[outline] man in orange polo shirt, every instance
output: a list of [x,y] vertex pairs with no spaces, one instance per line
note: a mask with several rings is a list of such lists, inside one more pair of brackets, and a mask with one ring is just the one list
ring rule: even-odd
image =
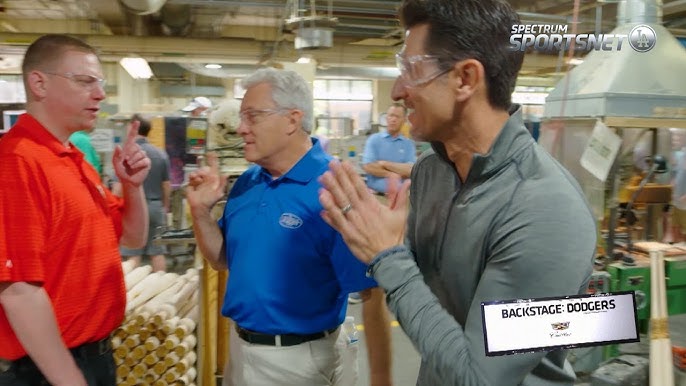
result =
[[65,385],[72,386],[115,385],[115,370],[108,339],[109,335],[123,320],[126,299],[118,243],[136,248],[145,244],[148,226],[147,211],[142,186],[151,162],[135,142],[137,125],[131,125],[125,145],[116,149],[112,160],[116,173],[123,186],[123,199],[114,196],[102,184],[95,169],[85,161],[84,156],[67,138],[76,131],[89,129],[95,124],[100,103],[105,97],[102,69],[94,49],[80,40],[63,35],[46,35],[35,41],[27,50],[22,67],[27,99],[26,112],[0,141],[0,298],[0,358],[10,363],[10,369],[0,373],[0,385]]

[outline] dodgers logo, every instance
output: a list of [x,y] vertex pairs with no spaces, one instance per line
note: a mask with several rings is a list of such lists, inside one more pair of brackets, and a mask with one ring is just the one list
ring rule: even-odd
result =
[[280,216],[279,220],[279,224],[283,227],[291,229],[295,229],[300,227],[303,223],[302,219],[297,216],[297,215],[290,213],[284,213]]

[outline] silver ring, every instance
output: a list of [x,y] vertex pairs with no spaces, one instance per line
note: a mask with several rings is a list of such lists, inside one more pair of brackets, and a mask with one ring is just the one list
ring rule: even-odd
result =
[[341,208],[341,211],[343,215],[344,215],[349,212],[352,208],[352,205],[350,203]]

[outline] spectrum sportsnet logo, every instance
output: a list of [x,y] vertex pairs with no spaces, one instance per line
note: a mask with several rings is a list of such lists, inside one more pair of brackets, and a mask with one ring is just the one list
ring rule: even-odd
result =
[[626,40],[636,52],[648,52],[656,45],[656,31],[648,25],[638,25],[632,28],[629,34],[574,34],[568,33],[568,25],[560,25],[535,24],[531,25],[516,24],[511,27],[510,49],[514,51],[525,51],[529,48],[539,51],[554,51],[567,50],[574,41],[574,49],[580,51],[602,50],[606,51],[621,50]]

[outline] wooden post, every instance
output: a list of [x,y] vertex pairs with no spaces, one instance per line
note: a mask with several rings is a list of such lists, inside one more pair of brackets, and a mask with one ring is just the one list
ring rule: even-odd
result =
[[212,386],[216,385],[216,380],[215,376],[217,369],[216,345],[217,339],[217,309],[216,305],[218,300],[218,272],[212,269],[209,265],[202,257],[198,248],[196,248],[196,258],[202,259],[202,268],[200,271],[201,302],[200,321],[198,331],[198,338],[199,340],[197,349],[198,357],[199,383],[203,386]]
[[229,331],[229,323],[228,319],[221,315],[221,309],[223,305],[228,277],[228,271],[222,271],[218,273],[218,297],[217,310],[218,310],[217,317],[217,324],[218,328],[217,333],[217,354],[216,352],[217,360],[217,370],[216,375],[223,377],[224,365],[228,357]]

